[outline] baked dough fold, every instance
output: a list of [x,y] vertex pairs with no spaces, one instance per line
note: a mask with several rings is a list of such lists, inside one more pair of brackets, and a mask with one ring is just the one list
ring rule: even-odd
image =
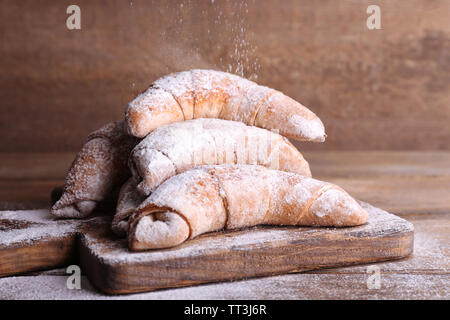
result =
[[195,69],[167,75],[157,80],[145,91],[128,104],[126,112],[126,123],[128,132],[137,137],[144,137],[154,129],[166,124],[198,118],[218,118],[227,120],[240,121],[251,126],[255,126],[271,130],[276,129],[283,136],[297,140],[306,141],[323,142],[326,136],[323,124],[319,118],[310,110],[296,101],[280,92],[235,75],[219,71]]
[[258,225],[282,225],[339,227],[360,225],[367,222],[369,216],[350,195],[338,186],[293,173],[284,172],[254,165],[219,165],[199,167],[175,176],[163,183],[137,208],[128,221],[128,240],[129,248],[134,251],[171,247],[204,233],[224,229],[233,229]]
[[51,213],[55,216],[62,218],[82,218],[88,216],[95,208],[99,204],[111,198],[113,202],[121,185],[129,178],[130,174],[127,164],[128,156],[133,147],[137,144],[138,139],[125,133],[123,121],[117,121],[108,124],[88,136],[83,146],[72,163],[67,175],[61,198],[51,207]]

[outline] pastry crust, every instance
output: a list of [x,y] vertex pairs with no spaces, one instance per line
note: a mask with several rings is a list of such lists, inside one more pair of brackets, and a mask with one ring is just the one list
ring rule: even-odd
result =
[[277,129],[281,135],[297,140],[323,142],[326,138],[324,127],[320,119],[309,109],[278,91],[228,73],[211,70],[195,70],[170,74],[157,80],[143,93],[130,102],[127,108],[126,115],[127,130],[131,134],[138,137],[144,137],[154,129],[165,124],[198,118],[218,118],[227,120],[240,121],[251,126],[256,126],[267,129]]
[[139,140],[126,134],[123,121],[117,121],[108,124],[89,135],[81,150],[77,155],[72,164],[66,177],[65,185],[63,189],[62,195],[51,208],[51,213],[55,216],[63,218],[82,218],[88,216],[95,208],[99,203],[117,195],[117,190],[130,175],[127,163],[128,155]]
[[[189,239],[206,232],[247,227],[263,224],[276,225],[319,226],[337,227],[354,226],[367,223],[368,215],[351,196],[338,186],[293,173],[285,172],[252,165],[219,165],[199,167],[170,178],[151,194],[136,210],[128,222],[128,240],[129,248],[134,251],[162,248],[175,246]],[[171,233],[166,230],[178,230]]]
[[126,221],[133,211],[149,194],[168,178],[197,166],[221,164],[255,164],[285,171],[294,172],[306,176],[311,177],[309,165],[302,155],[286,138],[267,130],[255,127],[247,126],[240,122],[204,118],[191,120],[164,126],[157,129],[150,134],[135,147],[131,153],[129,161],[133,176],[122,188],[119,197],[116,213],[112,223],[112,229],[117,235],[122,236],[126,233]]
[[132,175],[122,187],[119,193],[118,199],[117,201],[116,212],[112,221],[111,230],[117,235],[122,237],[126,235],[127,225],[127,221],[129,217],[140,204],[144,201],[146,197],[141,195],[137,192],[136,187],[138,182]]
[[294,172],[306,176],[311,176],[309,165],[298,150],[285,138],[278,134],[264,129],[245,125],[240,122],[215,119],[208,119],[202,118],[172,124],[157,128],[136,146],[130,154],[130,167],[135,178],[138,182],[137,189],[141,194],[148,195],[168,178],[192,168],[203,165],[234,164],[255,164],[285,171]]

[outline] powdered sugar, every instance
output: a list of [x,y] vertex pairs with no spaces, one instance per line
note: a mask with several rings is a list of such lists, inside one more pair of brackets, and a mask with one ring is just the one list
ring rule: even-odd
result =
[[[331,226],[352,226],[367,223],[367,213],[344,191],[333,185],[292,173],[266,169],[265,167],[248,165],[219,165],[217,166],[204,166],[184,172],[169,179],[158,188],[138,207],[137,212],[152,210],[159,208],[163,211],[172,211],[183,216],[190,226],[192,237],[207,232],[227,228],[231,229],[262,224],[288,225]],[[128,234],[132,241],[143,242],[132,231]],[[142,248],[155,248],[157,240]],[[147,231],[153,234],[153,227]],[[179,243],[171,243],[168,247]]]
[[52,211],[56,216],[67,217],[80,217],[88,215],[94,208],[96,203],[104,200],[109,197],[114,188],[120,186],[130,174],[127,165],[127,160],[129,153],[139,140],[126,134],[123,121],[117,121],[108,124],[89,135],[82,149],[77,155],[71,166],[67,175],[63,195],[53,206]]
[[185,99],[188,95],[192,96],[194,91],[194,86],[192,72],[190,71],[182,71],[184,72],[173,73],[160,78],[154,82],[154,87],[159,87],[169,92],[177,98],[184,97]]
[[308,120],[303,117],[293,114],[288,120],[291,125],[295,128],[296,132],[299,136],[308,137],[321,142],[325,141],[324,131],[324,127],[322,123],[319,119],[308,119]]
[[55,220],[50,214],[49,209],[40,209],[36,210],[4,211],[0,211],[0,226],[4,225],[0,233],[0,247],[15,245],[31,244],[35,241],[40,240],[45,240],[51,238],[57,238],[66,236],[69,234],[76,233],[80,224],[78,221],[70,220]]
[[330,189],[321,194],[318,199],[316,199],[315,205],[319,207],[314,213],[319,217],[323,217],[331,214],[337,210],[345,208],[345,210],[341,210],[341,214],[346,215],[350,215],[359,210],[359,206],[357,205],[356,201],[353,201],[340,190]]
[[[147,261],[169,260],[176,258],[201,256],[205,254],[210,250],[215,250],[222,249],[225,255],[228,250],[248,250],[250,246],[254,246],[259,247],[264,246],[266,241],[287,240],[291,237],[290,229],[279,228],[254,227],[239,231],[222,233],[226,237],[216,237],[217,233],[210,233],[188,241],[182,245],[172,248],[161,250],[156,250],[145,252],[130,252],[125,239],[110,242],[98,241],[98,239],[88,234],[83,236],[82,240],[95,256],[107,263],[131,263]],[[302,228],[302,231],[306,232],[313,228]]]
[[[305,236],[309,234],[313,235],[317,233],[318,228],[306,227],[279,227],[273,226],[269,227],[257,226],[238,230],[215,232],[203,235],[172,248],[161,250],[154,250],[146,252],[130,252],[125,239],[110,241],[105,241],[88,233],[82,236],[83,245],[89,248],[92,254],[105,263],[110,264],[120,264],[145,262],[149,263],[173,259],[193,257],[205,255],[210,251],[217,255],[217,250],[223,250],[224,254],[231,251],[246,251],[265,246],[266,242],[277,241],[284,241],[288,242],[293,240],[293,229]],[[361,202],[362,207],[369,212],[369,220],[368,224],[351,228],[327,228],[326,230],[329,234],[344,232],[349,237],[361,237],[381,235],[389,236],[389,232],[404,232],[413,230],[412,224],[400,218]],[[216,237],[219,233],[222,237]]]
[[[287,154],[280,151],[290,147],[288,142],[279,135],[270,131],[255,127],[247,126],[240,122],[215,119],[197,119],[175,123],[157,128],[138,144],[132,152],[131,159],[138,170],[132,174],[141,174],[137,179],[143,179],[147,189],[144,194],[148,194],[166,179],[175,174],[174,167],[177,174],[197,166],[219,164],[255,164],[270,167],[274,166],[281,170],[292,170],[300,174],[309,175],[306,162],[296,149]],[[275,165],[273,161],[279,161]]]
[[130,104],[134,110],[139,111],[161,112],[165,112],[170,111],[170,109],[175,103],[173,96],[165,90],[157,87],[152,86],[143,93],[137,96]]
[[[269,129],[279,129],[285,136],[303,140],[324,141],[324,129],[320,120],[310,111],[305,107],[275,90],[265,87],[235,75],[219,71],[198,69],[168,75],[159,79],[145,92],[137,97],[129,104],[126,115],[129,132],[140,137],[143,137],[160,125],[195,118],[220,118],[239,121],[249,125],[256,125]],[[267,124],[263,115],[263,120],[254,122],[262,106],[271,109],[272,119]],[[275,95],[279,98],[265,104],[269,98]]]
[[[364,299],[394,299],[398,300],[413,299],[448,299],[448,290],[449,282],[445,276],[437,276],[433,274],[403,274],[395,272],[382,273],[382,287],[378,290],[370,290],[364,285],[367,281],[366,266],[360,273],[351,268],[347,271],[337,272],[300,273],[216,283],[135,294],[114,296],[102,294],[96,291],[85,276],[81,277],[81,290],[71,290],[66,287],[67,277],[54,275],[12,277],[0,279],[0,298],[8,300],[68,300],[178,300],[210,300],[217,299],[242,300],[256,299],[260,300],[339,299],[357,300]],[[383,269],[382,264],[377,264]]]

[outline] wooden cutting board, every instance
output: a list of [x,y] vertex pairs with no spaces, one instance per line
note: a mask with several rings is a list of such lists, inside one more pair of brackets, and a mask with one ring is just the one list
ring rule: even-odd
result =
[[205,234],[174,248],[136,253],[128,252],[125,239],[118,239],[109,232],[110,218],[105,216],[95,217],[84,221],[72,220],[52,220],[46,210],[32,211],[0,212],[0,245],[0,277],[29,271],[56,267],[78,262],[94,286],[105,293],[116,294],[141,292],[164,288],[185,286],[204,283],[306,271],[316,269],[377,262],[406,257],[413,252],[413,225],[405,220],[362,202],[361,204],[369,213],[369,223],[363,226],[348,228],[310,228],[261,226],[240,230]]

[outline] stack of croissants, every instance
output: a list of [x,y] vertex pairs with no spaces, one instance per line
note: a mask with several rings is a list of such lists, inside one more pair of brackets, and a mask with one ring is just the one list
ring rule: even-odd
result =
[[136,251],[174,247],[203,233],[225,229],[233,229],[261,225],[275,225],[341,227],[361,225],[367,222],[369,214],[345,191],[336,185],[311,178],[309,165],[302,155],[288,140],[323,142],[326,136],[322,122],[312,111],[280,92],[232,74],[210,70],[189,70],[165,76],[157,80],[145,91],[128,104],[124,120],[110,123],[90,134],[71,165],[63,188],[53,203],[51,213],[58,218],[84,218],[107,203],[115,205],[115,214],[110,228],[118,236],[127,237],[129,250]]

